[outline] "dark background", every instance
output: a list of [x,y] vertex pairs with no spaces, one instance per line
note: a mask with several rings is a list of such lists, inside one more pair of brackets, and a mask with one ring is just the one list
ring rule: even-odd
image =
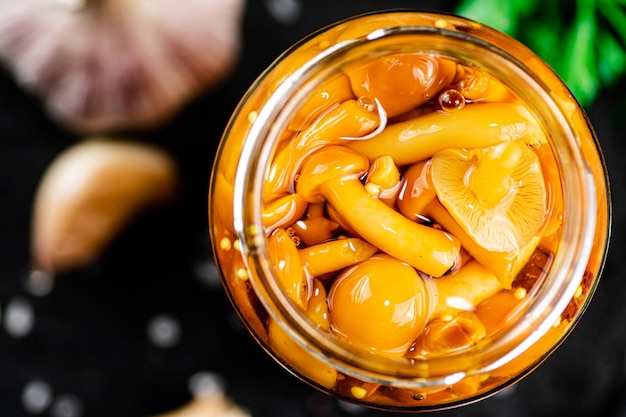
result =
[[[105,416],[128,417],[149,416],[181,405],[191,399],[188,383],[192,375],[202,371],[218,375],[224,382],[227,394],[257,417],[389,416],[393,414],[347,406],[302,384],[271,361],[241,327],[215,278],[207,235],[206,191],[213,155],[229,115],[251,82],[279,53],[306,34],[336,20],[365,11],[397,7],[413,7],[453,11],[455,1],[302,0],[300,13],[294,21],[281,21],[272,16],[266,1],[249,0],[243,24],[244,52],[234,74],[221,87],[194,100],[183,112],[156,130],[139,132],[137,138],[166,148],[179,164],[182,176],[181,197],[173,207],[149,212],[126,229],[96,264],[58,277],[50,294],[36,297],[24,285],[29,269],[29,232],[32,200],[42,173],[55,156],[81,138],[55,123],[45,113],[39,101],[18,87],[9,73],[0,69],[0,417],[30,416],[22,401],[23,391],[34,381],[43,381],[51,390],[51,401],[70,396],[79,407],[61,414],[61,408],[43,407],[39,415],[55,417]],[[574,333],[537,371],[512,388],[492,398],[467,407],[437,414],[448,416],[626,416],[626,279],[620,265],[624,250],[624,182],[625,178],[626,78],[602,93],[588,111],[605,153],[613,191],[614,217],[612,243],[605,271],[593,301]],[[162,314],[179,324],[180,336],[174,346],[158,347],[147,337],[148,322]],[[31,306],[35,320],[33,329],[22,337],[14,337],[6,328],[7,311],[17,300]]]

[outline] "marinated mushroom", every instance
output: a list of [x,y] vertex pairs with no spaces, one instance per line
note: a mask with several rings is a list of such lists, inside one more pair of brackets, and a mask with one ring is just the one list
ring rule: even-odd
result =
[[307,280],[303,273],[302,266],[297,248],[293,243],[291,236],[283,229],[278,229],[268,238],[268,250],[271,261],[275,268],[279,282],[286,293],[301,307],[306,309],[308,296],[307,287]]
[[430,171],[431,159],[416,163],[412,165],[403,173],[403,180],[396,201],[397,206],[400,212],[409,219],[417,221],[424,221],[426,214],[425,210],[428,205],[436,196],[432,186],[432,182],[430,179]]
[[390,156],[386,155],[377,158],[373,161],[370,167],[365,184],[367,190],[369,194],[380,199],[388,205],[392,207],[395,203],[396,197],[401,185],[401,177],[400,172],[393,159]]
[[540,164],[536,155],[524,144],[518,141],[508,141],[496,146],[472,150],[454,149],[442,151],[432,157],[432,183],[439,200],[468,235],[481,247],[494,252],[515,252],[526,246],[538,232],[544,222],[546,215],[546,192]]
[[460,65],[457,67],[456,86],[466,100],[476,103],[479,102],[515,102],[515,96],[507,87],[494,77],[488,74],[466,66]]
[[437,356],[449,353],[458,350],[471,347],[485,337],[487,333],[485,327],[479,318],[472,312],[466,311],[462,311],[455,315],[445,316],[433,319],[427,325],[412,349],[411,355],[418,356]]
[[[412,355],[424,353],[424,346],[420,345],[417,353],[415,346],[408,348],[420,337],[435,347],[433,338],[442,332],[455,339],[441,342],[449,347],[454,345],[459,348],[483,338],[486,333],[484,325],[473,312],[482,303],[502,290],[502,285],[496,276],[476,261],[470,261],[459,270],[440,278],[423,277],[413,268],[403,262],[384,254],[377,254],[353,267],[343,270],[332,282],[328,295],[328,306],[332,331],[355,345],[370,351],[393,356],[406,353]],[[460,340],[454,332],[463,331],[469,338]],[[430,335],[422,336],[422,331],[430,328]],[[454,329],[447,324],[441,325],[455,320]]]
[[296,192],[306,201],[312,202],[327,201],[356,232],[361,237],[384,252],[401,260],[429,275],[438,277],[450,270],[455,264],[459,256],[460,244],[456,238],[443,231],[413,222],[369,194],[360,180],[370,166],[367,158],[344,147],[338,146],[327,146],[313,153],[304,163],[296,187]]
[[354,98],[350,85],[349,79],[345,75],[341,75],[318,88],[304,104],[294,117],[289,126],[290,130],[297,131],[304,129],[310,123],[325,112],[342,102]]
[[321,217],[309,218],[299,220],[292,224],[287,230],[297,236],[306,246],[310,246],[322,243],[333,239],[333,235],[339,227],[339,224],[325,217]]
[[452,61],[422,54],[410,53],[403,53],[379,58],[360,67],[348,72],[352,89],[357,97],[366,97],[372,100],[377,99],[388,116],[392,117],[402,114],[427,102],[442,88],[450,83],[454,78],[456,71],[456,64]]
[[461,242],[462,248],[466,251],[477,261],[496,275],[502,284],[504,288],[510,289],[515,278],[524,265],[526,264],[535,251],[536,247],[542,239],[542,235],[539,234],[533,237],[525,246],[514,252],[503,252],[489,251],[475,242],[463,229],[443,206],[436,197],[428,204],[424,210],[425,215],[430,219],[457,238]]
[[486,103],[467,106],[456,112],[437,111],[404,121],[388,125],[383,132],[368,140],[347,142],[346,146],[365,155],[371,160],[384,155],[390,155],[398,166],[404,166],[428,159],[438,152],[446,149],[455,148],[471,149],[492,146],[505,141],[518,139],[530,143],[542,143],[546,141],[541,130],[526,107],[512,103]]
[[311,276],[316,277],[324,275],[331,272],[338,271],[344,268],[366,260],[376,252],[377,248],[359,238],[345,238],[322,243],[299,250],[301,263],[306,273]]
[[268,251],[271,260],[276,269],[278,279],[285,292],[301,307],[306,309],[309,296],[308,282],[310,278],[341,270],[365,260],[375,253],[377,249],[363,240],[356,238],[342,239],[319,244],[303,249],[298,249],[291,236],[285,229],[279,228],[268,238]]
[[434,280],[436,291],[434,298],[433,316],[438,317],[453,314],[459,310],[472,311],[482,302],[497,293],[502,289],[502,285],[499,279],[490,271],[475,260],[471,260],[457,271]]
[[314,277],[311,281],[311,292],[306,312],[308,317],[309,317],[321,328],[326,331],[330,330],[330,325],[327,300],[327,292],[323,283]]
[[331,320],[331,327],[333,332],[353,344],[368,351],[393,356],[402,356],[424,328],[428,319],[431,302],[429,292],[424,281],[412,267],[387,255],[376,255],[362,263],[341,273],[334,281],[328,294],[328,302]]
[[515,290],[503,290],[491,297],[482,301],[477,307],[475,312],[485,326],[487,334],[492,334],[505,326],[508,317],[526,296],[526,291],[522,288]]
[[269,203],[263,205],[262,214],[262,223],[268,234],[270,234],[275,229],[292,223],[304,215],[308,204],[302,200],[297,194],[288,194]]
[[347,100],[337,107],[323,115],[306,129],[297,135],[284,147],[278,151],[268,170],[264,187],[264,201],[269,202],[287,193],[294,180],[300,165],[307,155],[323,146],[340,143],[343,137],[359,137],[372,131],[380,124],[378,113],[354,100]]

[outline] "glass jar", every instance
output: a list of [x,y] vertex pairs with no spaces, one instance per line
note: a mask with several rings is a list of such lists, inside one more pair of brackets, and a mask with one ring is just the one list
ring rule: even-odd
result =
[[[371,407],[405,411],[437,410],[465,404],[494,394],[528,374],[552,353],[577,323],[597,285],[609,241],[610,202],[606,169],[597,140],[584,112],[558,76],[530,50],[509,37],[479,23],[451,15],[405,11],[389,11],[349,18],[313,34],[284,53],[257,79],[238,106],[224,134],[212,174],[209,199],[210,230],[214,253],[229,299],[253,336],[277,362],[310,385],[337,397]],[[533,187],[533,179],[514,177],[504,161],[522,159],[529,155],[539,181],[538,195],[519,203],[517,217],[509,222],[528,235],[506,250],[507,233],[486,244],[481,237],[499,219],[497,215],[471,228],[448,200],[449,158],[463,160],[481,158],[482,183],[471,189],[495,206],[508,199],[511,191],[497,192],[498,187]],[[311,159],[325,160],[346,149],[354,165],[367,165],[349,173],[346,166],[327,165],[342,172],[342,185],[319,185],[317,175],[322,164],[304,167]],[[416,233],[435,233],[454,243],[407,240],[402,229],[407,221],[420,227]],[[438,204],[444,216],[414,213],[412,204]],[[458,184],[480,183],[467,168]],[[414,135],[429,138],[412,149],[404,147]],[[428,168],[417,176],[408,167],[426,161]],[[419,85],[403,85],[408,71]],[[403,220],[388,220],[389,210],[402,214]],[[472,209],[474,203],[464,201],[459,210]],[[353,272],[368,263],[370,270]],[[414,258],[433,258],[424,264]]]

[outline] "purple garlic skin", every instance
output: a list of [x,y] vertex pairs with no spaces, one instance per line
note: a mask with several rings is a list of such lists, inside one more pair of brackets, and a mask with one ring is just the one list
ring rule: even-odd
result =
[[183,4],[178,0],[0,0],[0,58],[24,88],[40,97],[51,115],[66,126],[82,134],[154,127],[170,117],[192,98],[219,83],[236,63],[240,50],[240,23],[245,5],[244,0],[185,0]]

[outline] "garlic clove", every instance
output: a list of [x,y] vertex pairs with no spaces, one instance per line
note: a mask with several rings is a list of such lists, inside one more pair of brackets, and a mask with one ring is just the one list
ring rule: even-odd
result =
[[216,393],[203,396],[199,396],[186,404],[177,409],[154,417],[249,417],[250,414],[229,398],[220,393]]
[[235,63],[240,49],[240,24],[245,0],[186,0],[183,7],[178,0],[31,0],[22,2],[0,0],[0,57],[14,73],[18,81],[27,89],[42,97],[51,115],[73,129],[84,133],[153,127],[171,116],[196,94],[215,85],[224,78]]
[[101,139],[93,139],[81,142],[66,150],[53,161],[44,174],[36,193],[33,210],[31,245],[34,268],[52,274],[87,265],[96,259],[123,227],[145,208],[170,201],[175,197],[177,186],[177,169],[170,156],[160,150],[145,144]]

